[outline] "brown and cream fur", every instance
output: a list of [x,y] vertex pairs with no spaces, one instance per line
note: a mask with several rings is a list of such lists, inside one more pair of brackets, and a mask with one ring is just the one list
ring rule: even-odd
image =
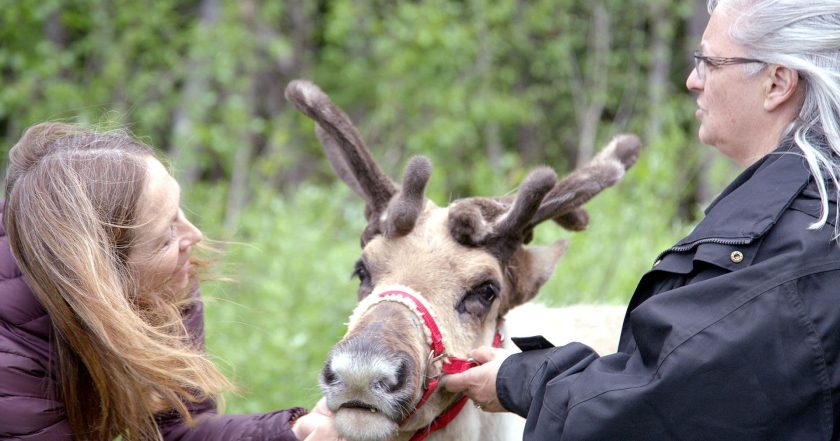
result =
[[[551,275],[566,250],[565,242],[527,247],[536,226],[549,219],[568,229],[579,230],[585,228],[589,214],[580,206],[608,186],[615,184],[636,160],[641,143],[632,135],[617,136],[593,161],[558,182],[554,171],[547,167],[536,168],[524,180],[515,196],[456,200],[447,207],[440,207],[423,195],[431,173],[431,164],[425,157],[414,157],[408,162],[400,186],[381,172],[347,116],[315,85],[306,81],[293,81],[286,89],[287,98],[317,123],[316,132],[336,173],[367,202],[365,212],[368,224],[362,235],[362,253],[355,270],[360,279],[358,296],[361,303],[352,317],[346,336],[333,348],[322,372],[322,386],[340,434],[351,441],[407,440],[459,398],[440,389],[415,413],[426,379],[439,376],[441,360],[430,360],[425,326],[411,307],[395,302],[371,302],[371,294],[396,287],[415,293],[432,312],[442,332],[447,355],[464,358],[471,348],[490,344],[498,326],[504,330],[504,316],[514,308],[530,301]],[[453,423],[430,436],[428,440],[501,440],[521,438],[521,421],[509,415],[482,413],[468,405]],[[571,336],[559,336],[564,340],[595,340],[572,330]],[[610,338],[617,342],[617,319],[610,319]],[[526,310],[524,322],[533,322]],[[589,308],[578,312],[600,311]]]

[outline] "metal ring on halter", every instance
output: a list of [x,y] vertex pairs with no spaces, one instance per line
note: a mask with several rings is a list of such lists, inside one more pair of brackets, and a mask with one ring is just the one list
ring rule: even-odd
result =
[[427,389],[428,381],[438,379],[442,376],[442,371],[440,371],[434,376],[429,376],[428,373],[435,362],[439,361],[447,357],[447,353],[443,353],[437,356],[434,356],[434,350],[431,350],[427,359],[426,369],[427,375],[424,376],[422,387],[424,390]]

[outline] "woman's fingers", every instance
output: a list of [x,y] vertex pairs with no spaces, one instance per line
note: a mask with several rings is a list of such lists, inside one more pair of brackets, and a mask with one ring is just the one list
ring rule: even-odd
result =
[[468,356],[480,364],[484,364],[495,359],[500,356],[504,357],[506,354],[504,350],[499,348],[495,348],[488,346],[482,346],[478,348],[471,351]]
[[333,417],[333,413],[328,409],[326,402],[326,398],[322,397],[316,404],[312,412],[318,413],[329,417]]
[[507,354],[504,350],[488,347],[482,347],[470,352],[470,357],[481,365],[459,374],[452,374],[442,378],[444,388],[451,392],[463,392],[472,399],[478,408],[487,411],[505,411],[499,402],[496,393],[496,377],[502,362]]
[[332,418],[333,414],[327,407],[325,398],[321,398],[316,404],[311,412],[297,419],[292,429],[294,434],[299,440],[310,441],[343,441],[338,435],[334,427]]

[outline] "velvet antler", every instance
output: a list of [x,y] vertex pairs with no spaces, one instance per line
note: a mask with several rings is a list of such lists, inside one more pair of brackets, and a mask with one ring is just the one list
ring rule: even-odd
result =
[[468,246],[479,246],[487,248],[503,261],[511,256],[519,246],[530,241],[534,226],[550,219],[569,229],[583,230],[588,222],[588,214],[581,206],[604,189],[614,184],[623,177],[626,170],[636,162],[641,146],[639,139],[633,135],[618,135],[588,164],[574,171],[557,184],[553,170],[543,167],[533,171],[525,178],[513,201],[510,197],[496,198],[472,198],[459,201],[450,206],[449,223],[450,232],[458,242]]
[[570,214],[603,190],[617,183],[637,160],[642,144],[636,135],[623,134],[615,137],[586,165],[573,171],[553,188],[546,196],[538,211],[530,223],[532,227],[550,218],[554,219],[561,224],[570,218],[564,216]]
[[361,239],[364,244],[377,234],[383,233],[389,236],[404,235],[411,231],[425,203],[424,191],[431,172],[431,165],[428,159],[416,156],[410,160],[405,169],[402,188],[381,171],[348,116],[329,99],[314,82],[303,80],[294,80],[287,85],[285,95],[299,110],[317,123],[316,133],[336,174],[355,192],[366,200],[365,216],[369,222]]
[[409,233],[413,228],[425,204],[425,189],[431,174],[432,166],[428,158],[421,156],[415,156],[410,159],[404,170],[402,187],[399,193],[392,198],[389,204],[383,220],[384,234],[388,236],[401,236]]

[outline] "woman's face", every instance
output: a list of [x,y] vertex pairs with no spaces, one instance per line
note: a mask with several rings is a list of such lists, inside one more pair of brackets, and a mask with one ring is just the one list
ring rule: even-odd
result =
[[192,246],[202,239],[202,233],[187,220],[180,208],[180,186],[159,161],[152,157],[147,157],[147,179],[139,200],[137,210],[139,226],[135,232],[135,239],[127,258],[129,267],[136,276],[142,291],[153,291],[165,289],[171,292],[177,292],[187,287],[190,282],[190,258]]
[[[758,75],[746,75],[743,65],[712,66],[704,65],[705,71],[702,79],[697,70],[693,70],[686,81],[687,88],[697,94],[697,107],[696,116],[700,122],[699,137],[704,144],[713,146],[739,164],[746,166],[758,159],[775,146],[775,141],[770,141],[769,146],[759,140],[763,141],[763,131],[767,123],[761,119],[766,115],[763,111],[762,77]],[[728,32],[735,20],[735,15],[718,7],[712,13],[698,50],[703,56],[722,57],[746,57],[746,50],[731,39]]]

